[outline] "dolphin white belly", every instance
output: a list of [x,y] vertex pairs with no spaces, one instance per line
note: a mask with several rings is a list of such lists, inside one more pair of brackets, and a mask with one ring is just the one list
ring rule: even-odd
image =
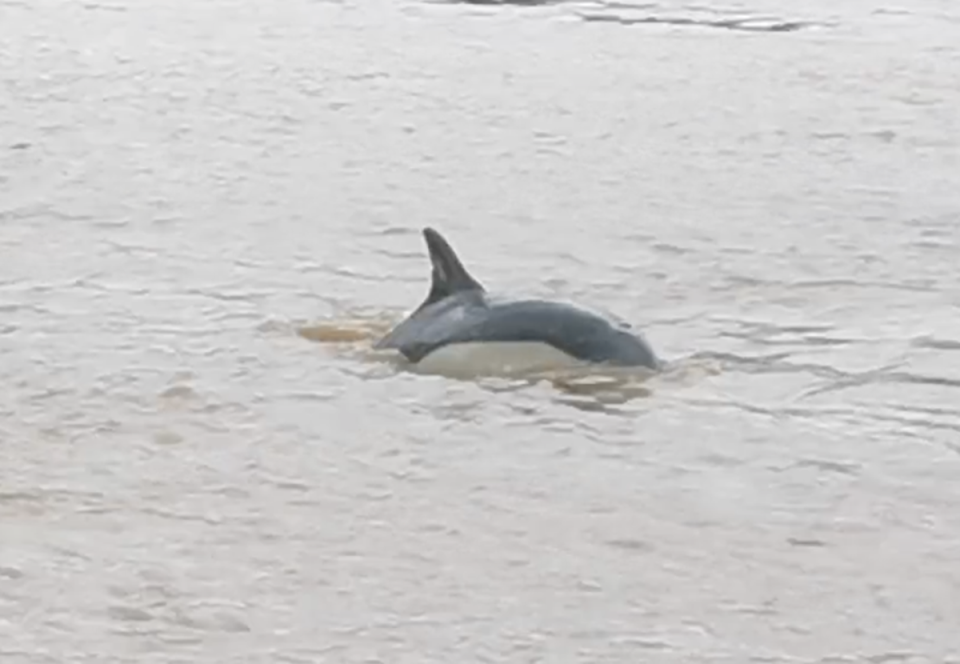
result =
[[586,363],[546,343],[529,341],[496,341],[492,342],[470,342],[449,344],[432,351],[416,363],[417,371],[452,376],[504,376],[543,371],[558,371],[584,367]]

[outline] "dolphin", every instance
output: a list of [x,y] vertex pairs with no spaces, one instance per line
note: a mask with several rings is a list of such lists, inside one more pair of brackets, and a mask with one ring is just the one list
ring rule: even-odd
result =
[[451,246],[437,230],[427,227],[422,230],[432,267],[430,290],[425,300],[409,315],[375,344],[374,349],[396,349],[411,363],[425,369],[454,370],[471,367],[471,371],[484,372],[493,363],[499,368],[511,370],[530,370],[592,366],[661,368],[661,362],[643,338],[631,332],[629,325],[569,304],[539,299],[515,299],[493,296],[467,270]]

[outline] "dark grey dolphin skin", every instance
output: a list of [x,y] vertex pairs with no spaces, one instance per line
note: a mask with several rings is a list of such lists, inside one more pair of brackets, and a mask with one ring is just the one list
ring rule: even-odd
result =
[[376,343],[375,348],[399,350],[410,362],[417,363],[435,350],[451,344],[485,342],[539,342],[548,344],[568,355],[584,362],[622,367],[660,368],[661,363],[644,340],[628,331],[627,326],[611,322],[595,314],[567,304],[536,299],[504,300],[490,297],[484,287],[469,274],[452,248],[439,232],[428,227],[423,232],[432,266],[431,288],[426,299],[413,313]]

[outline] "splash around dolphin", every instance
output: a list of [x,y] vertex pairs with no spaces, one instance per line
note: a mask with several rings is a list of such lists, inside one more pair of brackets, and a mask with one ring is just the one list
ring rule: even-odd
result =
[[425,300],[404,320],[375,344],[375,349],[397,349],[410,363],[428,371],[468,371],[474,373],[543,370],[562,368],[599,366],[659,370],[661,362],[643,338],[631,332],[629,326],[569,304],[539,299],[509,299],[493,296],[468,272],[448,242],[435,229],[427,227],[422,230],[432,267],[430,291]]

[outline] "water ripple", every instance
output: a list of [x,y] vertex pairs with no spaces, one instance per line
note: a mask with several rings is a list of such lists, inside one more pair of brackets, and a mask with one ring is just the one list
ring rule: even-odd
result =
[[[273,661],[552,661],[566,653],[591,661],[849,661],[914,654],[916,660],[948,662],[955,637],[960,439],[956,261],[958,101],[956,2],[910,0],[908,12],[876,16],[870,3],[690,0],[517,3],[483,7],[452,3],[203,2],[83,0],[125,8],[117,13],[63,0],[15,2],[15,20],[0,20],[0,248],[0,462],[0,660],[61,662],[99,651],[211,664],[242,656]],[[451,228],[486,284],[576,299],[634,321],[671,362],[661,375],[619,382],[612,376],[545,376],[516,381],[456,380],[415,374],[369,348],[375,338],[423,296],[429,267],[414,238],[428,223]]]

